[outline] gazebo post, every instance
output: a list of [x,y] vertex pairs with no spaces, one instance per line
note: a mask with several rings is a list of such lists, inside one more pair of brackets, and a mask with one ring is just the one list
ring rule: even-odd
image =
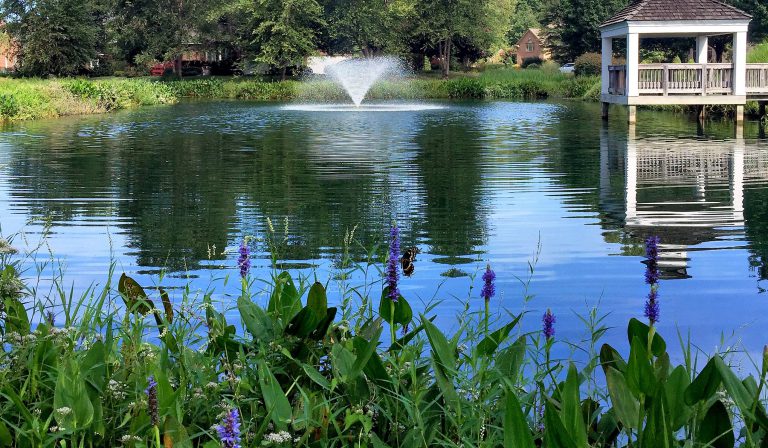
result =
[[[740,31],[733,34],[733,95],[746,97],[746,78],[747,66],[746,62],[747,44],[747,33],[744,31]],[[737,124],[743,123],[744,117],[744,105],[737,105],[735,119]]]
[[637,106],[631,104],[632,98],[639,96],[639,51],[640,41],[638,33],[628,33],[626,38],[627,42],[626,59],[626,95],[628,99],[628,105],[629,113],[628,118],[630,123],[636,123],[636,112]]
[[[610,37],[602,37],[601,58],[601,95],[608,95],[610,92],[610,74],[609,67],[612,63],[613,57],[613,39]],[[607,119],[608,117],[610,103],[606,102],[602,102],[602,112],[601,114],[603,119]]]

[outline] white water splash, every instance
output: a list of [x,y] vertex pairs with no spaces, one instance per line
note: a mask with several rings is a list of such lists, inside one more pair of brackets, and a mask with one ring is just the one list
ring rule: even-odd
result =
[[359,107],[370,89],[379,79],[386,75],[391,75],[400,72],[400,65],[397,59],[389,57],[380,57],[376,58],[347,60],[332,65],[325,68],[325,73],[343,87],[355,105]]

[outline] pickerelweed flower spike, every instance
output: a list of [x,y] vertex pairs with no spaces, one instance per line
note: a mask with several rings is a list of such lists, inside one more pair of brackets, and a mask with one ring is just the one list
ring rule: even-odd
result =
[[239,253],[238,264],[240,271],[241,278],[245,278],[248,274],[251,266],[250,255],[250,250],[245,240],[243,240],[239,249]]
[[542,320],[543,324],[543,332],[546,339],[549,340],[553,337],[555,333],[554,324],[556,321],[556,317],[551,311],[551,309],[547,309],[543,316]]
[[393,302],[397,302],[400,294],[398,287],[400,254],[400,246],[399,229],[395,224],[390,231],[390,236],[389,257],[386,272],[387,285],[389,289],[388,292],[388,296]]
[[644,313],[645,317],[649,320],[649,324],[652,326],[659,321],[660,313],[660,307],[658,301],[658,282],[660,277],[660,273],[658,265],[659,255],[658,246],[661,239],[657,236],[651,236],[646,239],[646,266],[645,279],[646,283],[650,285],[650,291],[645,302]]
[[240,448],[240,418],[238,408],[234,408],[225,415],[221,425],[216,427],[221,443],[222,447],[227,448]]
[[495,272],[491,268],[489,264],[488,264],[484,273],[482,277],[484,284],[481,292],[481,296],[487,303],[495,294],[495,285],[494,283],[496,276]]
[[148,410],[150,417],[151,424],[156,427],[159,423],[158,399],[157,394],[157,383],[153,374],[148,377],[148,386],[145,390],[148,400]]

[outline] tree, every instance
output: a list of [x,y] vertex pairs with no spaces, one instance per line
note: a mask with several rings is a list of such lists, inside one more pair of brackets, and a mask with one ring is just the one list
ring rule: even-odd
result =
[[18,71],[23,74],[33,76],[58,75],[72,75],[81,71],[98,56],[98,50],[100,24],[97,19],[95,4],[92,0],[3,0],[2,5],[6,30],[17,46]]
[[727,2],[740,9],[752,15],[753,17],[751,22],[749,31],[751,40],[758,41],[768,38],[768,3],[764,0],[727,0]]
[[408,35],[407,28],[412,16],[414,8],[413,0],[327,0],[325,6],[325,14],[327,18],[330,49],[334,52],[351,52],[360,51],[366,58],[384,53],[393,54],[402,53],[406,47]]
[[174,72],[180,77],[182,72],[182,53],[188,49],[190,43],[205,43],[204,29],[207,24],[218,22],[219,16],[214,14],[222,0],[115,0],[113,26],[111,27],[113,40],[129,62],[134,62],[137,56],[141,55],[144,59],[155,60],[174,60]]
[[511,17],[510,29],[507,33],[507,42],[512,45],[516,45],[528,29],[533,28],[540,28],[541,24],[539,16],[536,11],[541,11],[541,2],[538,0],[518,0],[515,5],[513,13]]
[[464,44],[469,41],[476,47],[487,50],[495,44],[501,43],[509,27],[510,0],[425,0],[417,2],[416,12],[420,22],[418,32],[425,36],[428,41],[437,48],[443,78],[449,76],[451,61],[455,49],[454,44],[457,39],[461,38]]
[[551,24],[546,33],[547,43],[552,50],[555,59],[562,62],[570,61],[587,52],[601,52],[601,43],[599,26],[621,8],[626,5],[626,0],[554,0],[549,5],[546,23]]
[[253,5],[252,16],[253,28],[251,52],[255,55],[255,60],[269,65],[279,70],[281,74],[281,79],[285,79],[288,67],[303,66],[307,56],[311,55],[317,49],[317,27],[323,23],[322,15],[323,9],[316,0],[256,0]]

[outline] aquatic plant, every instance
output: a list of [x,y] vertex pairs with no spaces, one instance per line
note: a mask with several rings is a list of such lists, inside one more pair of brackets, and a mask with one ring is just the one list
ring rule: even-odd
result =
[[651,326],[658,322],[660,315],[660,307],[658,301],[658,283],[660,276],[659,265],[658,267],[659,256],[658,247],[660,240],[658,236],[651,236],[646,239],[646,266],[645,279],[646,283],[650,285],[650,290],[645,303],[644,312],[645,317],[648,319]]
[[[269,285],[263,307],[246,288],[233,309],[214,300],[214,291],[173,290],[168,301],[163,290],[147,290],[127,275],[78,297],[46,294],[47,289],[28,286],[26,297],[3,298],[4,312],[0,317],[0,447],[56,446],[226,447],[289,444],[296,446],[421,446],[556,447],[763,446],[768,440],[765,395],[768,354],[755,374],[738,376],[728,365],[726,354],[713,353],[701,369],[691,343],[684,345],[683,364],[672,364],[665,339],[652,327],[634,318],[627,324],[627,344],[593,350],[607,330],[594,310],[583,319],[589,333],[588,342],[573,343],[587,359],[548,357],[554,342],[554,314],[549,308],[542,318],[542,333],[524,331],[526,297],[518,314],[489,315],[482,310],[477,294],[468,294],[455,318],[455,330],[450,334],[433,322],[440,301],[429,303],[415,316],[402,295],[394,303],[381,283],[382,257],[357,257],[366,261],[353,268],[377,273],[364,283],[340,292],[358,299],[341,305],[356,310],[339,314],[322,283],[279,270],[262,283]],[[58,327],[38,312],[50,308],[52,299],[57,299]],[[385,343],[382,337],[387,325],[404,330],[401,336]],[[0,256],[0,268],[8,269],[10,255]],[[57,291],[65,291],[60,279],[53,279]],[[515,310],[515,302],[505,300],[506,311]]]

